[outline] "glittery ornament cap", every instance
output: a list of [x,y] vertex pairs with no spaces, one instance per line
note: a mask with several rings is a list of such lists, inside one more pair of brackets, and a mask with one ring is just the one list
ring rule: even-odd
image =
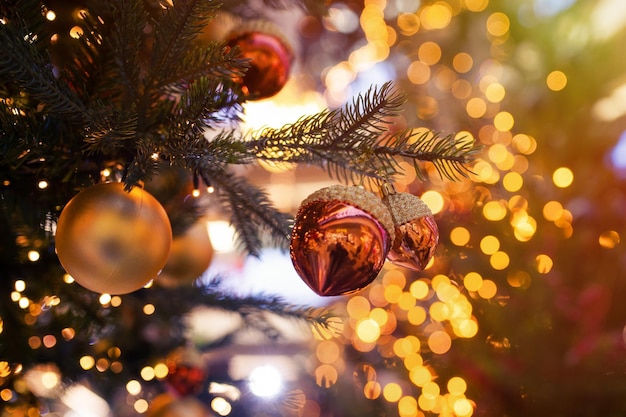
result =
[[388,209],[376,195],[359,186],[355,186],[333,185],[316,191],[303,200],[301,206],[303,207],[312,202],[317,201],[340,201],[349,203],[369,213],[377,219],[388,233],[391,242],[395,241],[395,226],[391,214]]
[[427,204],[423,202],[420,198],[409,193],[394,193],[384,197],[387,202],[387,207],[391,213],[393,220],[396,225],[400,225],[408,222],[414,219],[433,215]]

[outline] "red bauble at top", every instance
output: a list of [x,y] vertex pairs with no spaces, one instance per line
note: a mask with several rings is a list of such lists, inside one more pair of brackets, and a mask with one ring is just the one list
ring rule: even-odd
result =
[[294,56],[288,41],[282,37],[274,27],[267,22],[252,22],[232,32],[227,39],[227,45],[239,48],[243,57],[250,60],[248,69],[243,78],[239,80],[245,93],[252,99],[261,99],[271,97],[280,91],[287,83]]

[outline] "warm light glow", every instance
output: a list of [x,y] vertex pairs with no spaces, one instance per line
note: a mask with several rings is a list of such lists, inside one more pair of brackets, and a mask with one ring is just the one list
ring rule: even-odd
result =
[[464,398],[460,398],[455,401],[453,405],[453,409],[456,416],[461,417],[470,417],[473,413],[473,408],[471,403],[468,399]]
[[486,279],[484,279],[481,286],[478,292],[479,296],[485,299],[490,299],[494,297],[497,293],[497,287],[494,281]]
[[496,129],[502,132],[509,131],[513,128],[514,124],[514,119],[511,113],[503,111],[496,114],[494,118],[494,125]]
[[207,225],[211,242],[213,247],[216,252],[220,252],[227,253],[232,252],[235,248],[235,229],[226,221],[210,221]]
[[452,63],[455,70],[460,73],[465,73],[471,70],[473,66],[473,57],[469,54],[464,52],[460,52],[454,56]]
[[507,213],[507,209],[504,203],[500,201],[489,201],[484,205],[483,210],[483,214],[486,219],[492,221],[497,221],[501,220],[505,217]]
[[573,173],[570,168],[564,167],[560,167],[553,172],[552,178],[555,185],[560,188],[565,188],[571,185],[573,181]]
[[141,414],[145,413],[148,409],[149,407],[149,403],[144,399],[139,399],[134,402],[133,407],[136,412],[140,414]]
[[431,41],[427,41],[422,43],[418,49],[418,58],[423,62],[428,65],[435,65],[441,58],[442,52],[441,47],[436,43]]
[[346,305],[346,309],[351,318],[360,319],[368,316],[370,309],[370,304],[366,297],[359,296],[354,296],[348,300]]
[[602,233],[599,237],[599,244],[604,248],[612,249],[616,247],[620,242],[620,235],[615,230],[611,230]]
[[553,262],[552,260],[548,255],[544,254],[539,254],[536,258],[537,271],[540,273],[545,274],[549,273],[553,266]]
[[433,353],[439,354],[443,354],[447,352],[451,347],[451,339],[447,332],[440,330],[438,330],[429,335],[428,340],[428,345],[430,349]]
[[442,195],[438,192],[433,190],[429,190],[422,194],[421,198],[424,202],[431,210],[434,215],[442,211],[444,206],[444,199]]
[[75,26],[70,29],[69,33],[71,37],[76,39],[80,38],[83,34],[83,30],[82,28],[78,26]]
[[142,368],[140,372],[140,374],[143,380],[147,381],[151,381],[155,377],[155,373],[154,369],[150,366],[145,366],[147,367]]
[[484,10],[488,5],[489,4],[489,0],[464,0],[465,7],[469,10],[475,12],[480,12]]
[[367,343],[371,343],[376,341],[380,336],[380,327],[376,321],[372,319],[368,318],[367,319],[363,319],[358,322],[355,329],[356,333],[360,340]]
[[425,281],[421,280],[417,280],[410,284],[410,292],[412,296],[419,300],[424,299],[428,296],[430,290],[428,285]]
[[107,293],[104,293],[100,295],[99,300],[100,304],[104,306],[105,306],[110,303],[111,299],[111,295]]
[[486,23],[487,31],[493,36],[497,36],[497,37],[505,35],[508,31],[510,26],[510,21],[507,15],[503,13],[499,12],[495,12],[488,17]]
[[505,97],[506,91],[503,85],[499,83],[493,83],[486,87],[485,96],[487,100],[493,103],[498,103],[502,101]]
[[426,384],[432,380],[433,376],[427,367],[423,366],[424,365],[419,365],[419,366],[412,368],[409,373],[409,378],[413,384],[419,387],[423,387]]
[[524,181],[522,175],[516,172],[509,172],[503,177],[502,182],[505,189],[510,192],[515,192],[519,191],[522,187]]
[[393,382],[387,384],[383,389],[383,396],[387,402],[397,402],[402,396],[402,389],[399,384]]
[[408,80],[414,84],[419,85],[424,84],[430,79],[431,73],[430,67],[426,63],[419,61],[414,61],[408,66],[407,70],[407,74]]
[[232,405],[225,399],[221,397],[216,397],[211,401],[210,406],[212,410],[221,416],[225,416],[229,415],[232,411]]
[[418,406],[417,401],[414,397],[410,396],[403,396],[398,402],[398,412],[400,417],[414,417],[419,416],[418,411]]
[[553,221],[553,222],[558,220],[562,217],[563,213],[563,208],[562,204],[558,201],[549,201],[544,205],[543,210],[543,215],[545,219],[549,221]]
[[478,97],[474,97],[469,100],[466,105],[466,111],[469,116],[473,118],[480,118],[484,116],[486,112],[487,108],[487,104],[483,99]]
[[264,365],[253,369],[249,376],[249,385],[250,389],[254,395],[267,398],[274,397],[281,392],[283,383],[282,377],[276,368],[268,365]]
[[52,389],[56,387],[58,385],[59,381],[59,377],[57,373],[51,371],[47,371],[42,373],[41,378],[41,382],[43,386],[47,389]]
[[500,247],[500,242],[498,238],[492,235],[487,235],[481,239],[480,243],[480,247],[483,253],[488,254],[486,255],[491,255],[498,251]]
[[365,385],[363,390],[365,398],[372,400],[380,397],[382,390],[382,388],[379,382],[375,381],[368,381]]
[[496,270],[502,270],[507,268],[509,264],[510,260],[508,254],[502,251],[497,251],[491,255],[490,259],[490,263],[492,267]]
[[467,245],[470,239],[470,233],[464,226],[458,226],[451,230],[450,237],[452,243],[458,246],[463,246]]
[[168,366],[164,363],[159,363],[154,366],[154,371],[155,375],[158,379],[162,379],[166,377],[168,375],[169,371]]
[[26,286],[26,285],[25,281],[21,280],[16,280],[14,284],[15,291],[19,292],[23,292],[25,290]]
[[558,91],[562,90],[566,87],[567,83],[567,76],[561,71],[553,71],[547,75],[546,81],[548,88],[553,91]]
[[482,286],[483,282],[483,278],[479,273],[475,272],[470,272],[464,276],[463,284],[468,291],[478,291]]
[[140,393],[142,389],[141,384],[136,380],[131,380],[127,382],[126,387],[127,392],[132,395],[136,395]]
[[450,24],[452,17],[452,12],[448,3],[443,1],[438,1],[430,5],[423,7],[419,16],[420,16],[423,27],[427,29],[442,29],[446,27]]
[[89,370],[95,366],[95,359],[91,356],[84,356],[79,359],[80,366],[85,370]]

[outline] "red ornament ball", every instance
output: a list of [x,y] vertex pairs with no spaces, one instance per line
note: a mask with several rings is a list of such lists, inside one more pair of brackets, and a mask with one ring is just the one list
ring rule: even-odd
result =
[[362,289],[374,280],[382,268],[393,239],[393,225],[389,212],[375,195],[360,187],[348,187],[339,185],[325,188],[317,191],[305,199],[297,213],[290,243],[290,254],[294,267],[301,278],[316,294],[323,296],[332,296],[348,294]]
[[227,39],[227,44],[232,47],[237,47],[244,58],[249,59],[249,67],[242,79],[238,80],[242,85],[244,92],[252,99],[264,99],[275,95],[284,87],[287,82],[294,56],[289,44],[269,22],[252,22],[232,32]]
[[423,270],[434,255],[439,238],[438,226],[430,209],[420,198],[409,193],[397,193],[390,188],[384,188],[383,193],[383,202],[388,208],[392,216],[395,228],[395,239],[387,257],[394,264],[417,271]]
[[174,391],[177,395],[183,397],[196,394],[201,390],[203,382],[206,376],[204,371],[198,367],[186,364],[172,364],[168,365],[169,371],[165,379],[167,383]]
[[56,231],[56,251],[61,264],[77,283],[88,289],[98,293],[123,294],[140,289],[156,276],[167,262],[172,240],[172,232],[167,214],[159,202],[147,192],[138,187],[126,192],[122,183],[102,183],[90,187],[82,191],[69,201],[63,210],[59,218]]

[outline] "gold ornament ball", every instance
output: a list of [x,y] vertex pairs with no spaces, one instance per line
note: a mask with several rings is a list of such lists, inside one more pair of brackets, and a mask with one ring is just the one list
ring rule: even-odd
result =
[[172,231],[166,211],[154,197],[139,187],[135,187],[130,191],[125,191],[123,183],[102,183],[90,187],[82,191],[69,201],[59,217],[56,233],[56,250],[60,263],[78,284],[94,292],[113,294],[124,294],[140,289],[158,274],[167,261],[172,241]]
[[170,254],[167,262],[163,270],[156,279],[155,282],[165,287],[174,287],[192,283],[207,270],[211,263],[214,255],[214,249],[210,240],[206,221],[201,220],[192,225],[184,234],[173,238]]

